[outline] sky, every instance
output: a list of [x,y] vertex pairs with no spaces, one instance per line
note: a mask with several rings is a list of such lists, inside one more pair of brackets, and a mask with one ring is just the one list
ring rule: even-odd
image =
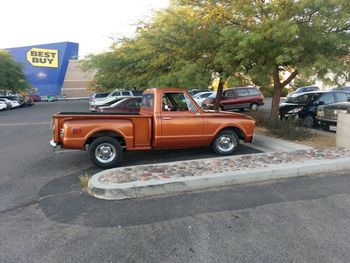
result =
[[0,3],[1,12],[0,21],[1,28],[0,45],[0,49],[50,43],[69,41],[79,43],[79,57],[82,58],[88,54],[92,53],[96,53],[107,50],[112,43],[112,38],[120,38],[126,36],[132,36],[136,29],[138,21],[151,18],[152,11],[165,8],[169,5],[169,0],[2,0]]

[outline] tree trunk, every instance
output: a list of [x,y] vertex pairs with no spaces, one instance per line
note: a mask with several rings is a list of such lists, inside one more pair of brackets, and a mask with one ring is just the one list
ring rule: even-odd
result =
[[218,110],[220,106],[220,102],[222,97],[222,93],[224,84],[224,81],[221,76],[220,79],[219,84],[218,86],[216,98],[215,100],[213,109],[216,110]]
[[280,88],[280,83],[277,83],[277,85],[274,84],[273,97],[272,97],[271,114],[271,118],[275,119],[278,118],[279,114],[279,108],[281,93],[282,88]]
[[279,114],[279,108],[280,100],[282,89],[292,81],[298,74],[299,73],[297,69],[294,70],[286,80],[281,83],[280,81],[279,72],[279,68],[276,64],[273,75],[274,86],[272,102],[271,109],[271,118],[275,119],[278,118]]
[[273,79],[274,85],[272,101],[271,110],[271,118],[275,119],[278,118],[279,112],[279,108],[281,93],[281,89],[282,91],[279,74],[279,68],[277,64],[274,69],[273,75]]

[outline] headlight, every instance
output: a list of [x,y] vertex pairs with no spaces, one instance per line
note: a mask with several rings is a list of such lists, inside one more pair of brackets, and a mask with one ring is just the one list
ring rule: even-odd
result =
[[298,108],[293,109],[289,111],[287,112],[289,113],[298,113],[304,108],[300,107]]
[[317,112],[317,116],[320,117],[324,117],[324,110],[322,109],[318,109]]
[[340,113],[347,113],[347,111],[345,110],[334,110],[334,113],[336,116]]

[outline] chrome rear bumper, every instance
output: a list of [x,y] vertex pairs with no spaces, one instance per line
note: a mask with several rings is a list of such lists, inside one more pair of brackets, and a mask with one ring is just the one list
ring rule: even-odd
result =
[[57,143],[53,141],[55,140],[50,140],[50,144],[52,147],[54,151],[60,151],[61,150],[61,146]]

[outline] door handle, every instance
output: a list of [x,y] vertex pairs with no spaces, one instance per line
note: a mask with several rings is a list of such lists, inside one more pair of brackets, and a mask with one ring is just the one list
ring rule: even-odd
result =
[[171,120],[171,117],[164,117],[161,119],[166,120]]

